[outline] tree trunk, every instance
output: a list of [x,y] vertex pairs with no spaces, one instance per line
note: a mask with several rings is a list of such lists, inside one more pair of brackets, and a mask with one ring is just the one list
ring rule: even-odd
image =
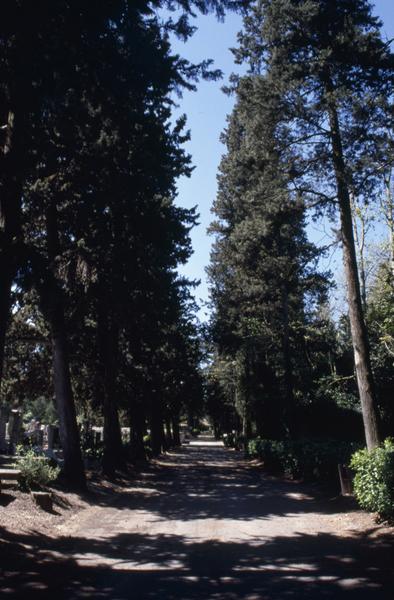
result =
[[103,469],[106,474],[111,476],[114,475],[116,468],[123,467],[124,465],[124,456],[119,419],[118,411],[113,398],[112,399],[108,393],[105,393],[104,406],[103,405],[104,427],[104,444],[103,465]]
[[179,446],[181,445],[180,432],[179,421],[179,417],[177,416],[173,416],[172,419],[172,424],[173,438],[174,444],[175,446]]
[[64,319],[61,299],[52,294],[52,304],[49,308],[51,332],[52,336],[54,388],[59,424],[60,439],[63,451],[64,463],[64,476],[71,485],[81,488],[86,484],[80,446],[80,438],[76,418],[76,413],[71,384],[65,329]]
[[[52,340],[53,358],[53,371],[55,398],[59,421],[59,430],[64,459],[64,474],[67,481],[72,485],[80,488],[85,486],[86,482],[80,446],[80,438],[77,423],[75,405],[72,391],[64,314],[63,294],[56,279],[55,266],[55,258],[60,254],[58,235],[57,212],[56,206],[53,201],[46,212],[47,241],[48,255],[50,260],[52,272],[48,273],[44,287],[41,283],[37,284],[40,294],[44,313],[49,322]],[[36,282],[40,281],[39,275]]]
[[259,419],[258,428],[259,436],[268,439],[274,439],[278,440],[283,439],[284,434],[283,425],[283,412],[282,408],[283,404],[282,400],[276,401],[280,392],[276,383],[276,375],[269,365],[270,357],[266,352],[265,358],[261,362],[261,381],[264,386],[263,392],[259,399],[259,405],[257,418]]
[[[362,410],[367,447],[371,449],[379,445],[380,441],[378,421],[378,413],[374,382],[370,359],[367,331],[363,314],[355,248],[349,190],[346,178],[346,173],[339,122],[335,103],[332,99],[329,103],[328,113],[333,153],[333,161],[336,179],[341,225],[341,232],[343,248],[343,256],[347,288],[350,322],[357,381]],[[332,95],[333,87],[330,80],[327,86],[328,95]]]
[[289,310],[289,304],[288,291],[285,283],[282,286],[282,327],[283,325],[282,340],[283,370],[284,404],[283,413],[284,427],[287,435],[294,435],[294,404],[293,381],[291,358],[290,339]]
[[118,354],[118,329],[112,321],[106,298],[100,295],[98,302],[97,328],[98,350],[98,366],[99,372],[97,378],[101,391],[102,405],[104,421],[104,441],[103,470],[108,475],[113,476],[117,467],[124,467],[124,456],[117,404],[117,369],[116,365]]
[[12,275],[8,267],[6,254],[2,254],[0,258],[0,398],[1,396],[1,384],[3,377],[4,362],[5,340],[8,326],[11,298]]
[[169,415],[167,415],[165,421],[165,430],[166,448],[170,448],[174,445],[174,441],[173,434],[171,427],[171,420]]
[[259,405],[256,409],[256,433],[257,437],[264,437],[264,431],[265,433],[264,424],[264,412],[265,411],[261,410],[261,405]]
[[166,437],[165,435],[164,422],[162,418],[160,421],[159,427],[160,425],[160,437],[162,441],[162,450],[164,451],[168,449],[166,442]]
[[130,410],[130,455],[132,460],[140,460],[146,458],[144,443],[143,439],[146,432],[145,416],[144,413],[143,408],[139,402],[134,402]]
[[149,420],[151,441],[151,445],[153,456],[158,456],[162,452],[164,444],[163,426],[162,417],[162,411],[160,403],[160,398],[156,397],[156,394],[154,394],[151,400]]
[[250,437],[251,430],[250,417],[251,419],[250,410],[251,405],[250,398],[250,361],[249,352],[250,352],[248,344],[246,343],[241,350],[238,351],[237,359],[238,365],[238,384],[235,392],[236,396],[236,403],[239,407],[239,411],[241,419],[241,434],[245,445]]

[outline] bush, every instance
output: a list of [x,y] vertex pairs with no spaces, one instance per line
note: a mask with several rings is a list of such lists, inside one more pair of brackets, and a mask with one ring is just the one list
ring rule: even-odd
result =
[[20,482],[21,488],[26,490],[37,489],[47,486],[51,482],[57,479],[60,472],[60,468],[51,466],[47,457],[43,456],[38,456],[31,448],[21,457],[15,467],[21,471]]
[[322,480],[332,482],[337,480],[338,475],[337,464],[348,464],[352,454],[359,446],[357,443],[347,442],[340,442],[336,440],[317,440],[307,439],[278,441],[258,438],[248,441],[248,456],[257,457],[263,461],[266,469],[274,473],[284,473],[287,477],[302,478],[306,480]]
[[350,465],[355,472],[354,483],[354,493],[361,507],[368,511],[377,513],[381,518],[393,521],[394,517],[394,438],[387,438],[381,446],[370,451],[363,449],[356,452],[352,457]]

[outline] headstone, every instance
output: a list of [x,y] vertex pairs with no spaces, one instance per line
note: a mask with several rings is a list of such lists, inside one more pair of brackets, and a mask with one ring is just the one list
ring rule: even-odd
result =
[[43,447],[43,434],[42,427],[38,420],[32,419],[26,428],[25,437],[29,439],[30,443],[34,446],[38,446]]
[[95,444],[97,444],[101,442],[103,442],[103,427],[101,427],[93,426],[92,429],[94,436],[94,440]]

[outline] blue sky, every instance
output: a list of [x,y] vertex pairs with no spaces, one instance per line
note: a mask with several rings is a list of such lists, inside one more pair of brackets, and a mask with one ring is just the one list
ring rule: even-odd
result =
[[[178,183],[178,204],[188,208],[197,205],[200,216],[199,225],[192,232],[192,238],[194,253],[186,266],[182,268],[182,273],[193,279],[201,280],[201,284],[196,290],[196,299],[202,305],[208,298],[208,292],[205,269],[209,262],[209,255],[212,238],[205,233],[212,218],[210,210],[216,194],[216,176],[220,159],[225,150],[218,138],[226,126],[226,117],[232,110],[234,99],[225,95],[221,90],[232,72],[239,72],[239,67],[235,65],[230,48],[237,45],[237,34],[242,27],[242,20],[239,15],[229,14],[223,23],[219,22],[211,15],[198,17],[195,21],[198,30],[186,44],[174,39],[173,50],[195,63],[208,58],[214,59],[216,68],[222,69],[224,75],[223,80],[218,82],[200,82],[196,92],[186,92],[180,101],[178,112],[187,114],[189,128],[191,132],[191,140],[185,148],[191,155],[195,169],[190,179],[181,178]],[[388,39],[394,38],[394,0],[374,0],[375,12],[384,22],[383,32]],[[323,239],[322,225],[309,230],[310,237],[317,242]],[[330,267],[334,270],[341,268],[339,256],[334,256]],[[204,320],[209,312],[207,308],[202,308],[199,317]]]

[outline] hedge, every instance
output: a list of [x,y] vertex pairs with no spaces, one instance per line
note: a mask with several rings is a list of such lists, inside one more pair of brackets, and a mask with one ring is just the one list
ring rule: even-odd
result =
[[338,477],[338,464],[348,464],[353,453],[360,448],[360,444],[353,442],[341,442],[337,440],[322,440],[304,439],[279,441],[256,438],[249,441],[247,449],[249,456],[258,458],[263,461],[266,469],[271,472],[284,474],[295,479],[336,481]]

